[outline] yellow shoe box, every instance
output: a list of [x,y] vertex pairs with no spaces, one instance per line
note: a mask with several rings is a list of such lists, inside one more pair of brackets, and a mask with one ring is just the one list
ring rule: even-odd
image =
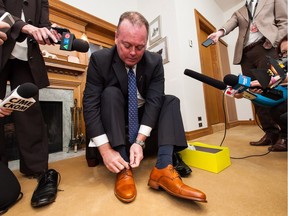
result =
[[[179,152],[181,156],[183,161],[188,165],[194,167],[202,169],[216,173],[218,173],[227,167],[231,165],[230,158],[230,153],[228,148],[227,147],[223,147],[196,142],[187,142],[190,146],[184,150],[183,150]],[[191,150],[194,146],[195,150]]]

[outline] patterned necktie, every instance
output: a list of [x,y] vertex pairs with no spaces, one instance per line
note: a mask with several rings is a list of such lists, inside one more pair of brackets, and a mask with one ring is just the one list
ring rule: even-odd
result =
[[139,128],[138,121],[138,110],[137,95],[137,91],[136,78],[134,73],[132,69],[129,69],[128,74],[128,127],[129,137],[129,141],[132,145],[134,143],[138,133],[138,126]]

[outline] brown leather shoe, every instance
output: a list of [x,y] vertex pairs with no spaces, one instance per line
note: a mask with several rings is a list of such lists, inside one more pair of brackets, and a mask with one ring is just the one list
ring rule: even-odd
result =
[[278,152],[287,151],[287,139],[283,138],[280,138],[275,144],[268,148],[269,152],[270,151]]
[[267,133],[258,141],[254,142],[250,142],[250,145],[255,146],[259,146],[274,145],[277,141],[279,138],[279,134],[267,134]]
[[155,166],[150,174],[150,178],[148,184],[151,188],[155,189],[159,189],[159,187],[160,187],[165,190],[169,193],[174,196],[191,200],[203,202],[207,202],[206,199],[206,195],[202,192],[198,190],[188,186],[183,183],[181,178],[178,173],[173,167],[172,165],[168,165],[167,167],[162,169],[157,169]]
[[116,197],[120,200],[127,203],[134,201],[137,193],[134,180],[131,169],[124,169],[119,173],[117,174],[116,179],[114,191]]

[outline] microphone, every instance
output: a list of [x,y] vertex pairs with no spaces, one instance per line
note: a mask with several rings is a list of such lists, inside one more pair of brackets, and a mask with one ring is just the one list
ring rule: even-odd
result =
[[89,46],[88,42],[81,39],[76,39],[74,34],[67,32],[63,32],[62,37],[62,39],[60,45],[60,50],[71,51],[86,52],[89,50]]
[[[59,40],[56,44],[60,44],[60,50],[69,51],[87,52],[89,49],[89,44],[88,42],[81,39],[76,39],[74,34],[70,33],[69,29],[57,27],[53,27],[53,29],[57,31],[58,33],[62,34],[62,38],[60,42]],[[49,39],[51,43],[55,43],[50,37]]]
[[227,89],[225,92],[225,94],[229,96],[233,96],[237,93],[241,93],[248,89],[250,87],[251,79],[251,78],[246,76],[240,75],[238,77],[235,75],[231,74],[227,74],[226,76],[225,74],[224,80],[223,78],[224,83],[232,87],[227,88]]
[[268,88],[263,90],[263,93],[259,94],[249,91],[251,78],[246,76],[239,75],[237,78],[237,76],[232,74],[229,74],[224,77],[224,83],[231,87],[226,89],[225,94],[229,96],[234,96],[235,93],[243,93],[243,97],[252,101],[256,104],[260,105],[261,106],[265,106],[272,107],[277,105],[286,100],[287,100],[287,90],[286,88],[281,86],[276,86],[278,87],[272,89]]
[[207,84],[211,86],[220,90],[225,90],[227,86],[226,84],[221,81],[217,80],[205,75],[199,73],[188,69],[185,69],[184,74],[193,78],[197,80]]
[[1,107],[16,111],[24,111],[26,110],[36,102],[34,98],[32,97],[35,96],[37,93],[38,95],[38,87],[32,83],[25,83],[20,85],[15,89],[1,102],[0,103],[0,107]]
[[[250,82],[251,78],[246,76],[245,78],[241,74],[241,78],[239,82],[239,78],[235,75],[231,74],[224,76],[225,83],[210,77],[196,72],[188,69],[185,69],[184,74],[200,81],[207,84],[220,90],[226,90],[225,93],[229,90],[231,91],[233,88],[240,90],[240,92],[243,92],[243,97],[247,99],[251,100],[255,103],[261,106],[265,106],[272,107],[277,105],[287,100],[287,91],[286,87],[278,86],[274,89],[264,89],[266,90],[262,94],[258,94],[250,92],[248,89],[250,86]],[[234,89],[230,95],[231,96],[233,96],[233,92],[235,95],[236,91]],[[231,85],[231,87],[230,87],[226,85]]]

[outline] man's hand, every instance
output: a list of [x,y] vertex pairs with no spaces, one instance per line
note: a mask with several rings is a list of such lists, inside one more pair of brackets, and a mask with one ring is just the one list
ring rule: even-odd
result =
[[99,145],[98,149],[103,159],[103,161],[108,170],[114,173],[118,173],[125,168],[128,169],[130,168],[128,162],[125,161],[118,152],[111,148],[110,144],[108,143],[105,144],[100,146]]
[[130,149],[130,166],[133,168],[139,167],[140,163],[144,157],[143,154],[143,148],[139,145],[134,143],[134,145],[133,143]]

